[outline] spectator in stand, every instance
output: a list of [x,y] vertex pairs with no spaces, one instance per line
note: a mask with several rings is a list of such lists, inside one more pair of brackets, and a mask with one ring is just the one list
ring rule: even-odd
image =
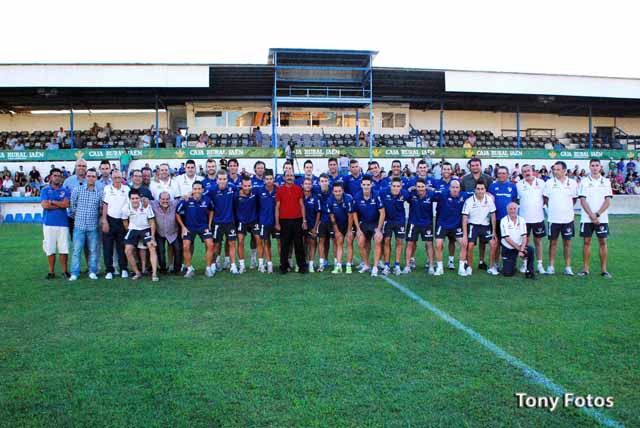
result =
[[624,172],[625,166],[625,162],[624,158],[621,158],[619,162],[618,161],[616,165],[617,169],[617,172],[620,173]]
[[15,144],[13,148],[13,150],[18,151],[23,151],[25,150],[25,146],[23,142],[20,140],[18,140]]
[[261,131],[259,126],[255,128],[253,133],[254,141],[256,146],[262,146],[263,142],[263,135]]
[[632,156],[628,162],[627,161],[626,167],[627,174],[636,172],[636,164],[633,157]]
[[51,182],[43,191],[41,197],[41,205],[43,209],[43,248],[48,259],[49,271],[46,278],[51,279],[55,278],[55,266],[56,254],[60,254],[60,262],[62,269],[64,278],[70,278],[68,271],[69,235],[69,223],[66,209],[70,206],[70,192],[62,186],[62,172],[58,169],[54,169],[50,172]]
[[122,173],[126,180],[129,176],[128,173],[130,164],[133,159],[133,157],[129,152],[127,148],[125,148],[124,151],[120,157],[120,168]]
[[93,126],[90,128],[90,132],[92,136],[97,136],[98,132],[99,132],[100,128],[97,123],[98,122],[94,122]]
[[6,172],[2,181],[2,190],[3,196],[11,196],[11,194],[14,190],[14,183],[9,172]]
[[66,139],[66,134],[63,128],[64,127],[60,127],[58,131],[56,132],[55,137],[55,141],[59,146],[63,145],[64,141],[65,137]]
[[57,140],[52,138],[50,142],[46,144],[46,150],[56,150],[60,149],[60,145],[61,143]]
[[68,178],[70,175],[69,171],[67,170],[65,166],[62,166],[61,168],[62,174],[64,179]]
[[198,142],[198,146],[196,147],[202,147],[200,148],[207,147],[209,138],[206,132],[207,131],[203,131],[199,137]]
[[112,127],[110,123],[108,121],[103,129],[103,131],[106,135],[106,138],[109,138],[111,135],[112,131]]
[[14,181],[18,184],[22,182],[22,181],[25,177],[25,173],[22,165],[20,165],[18,170],[16,172],[14,177]]
[[14,150],[14,148],[18,142],[18,140],[16,137],[12,137],[7,140],[6,145],[10,150]]

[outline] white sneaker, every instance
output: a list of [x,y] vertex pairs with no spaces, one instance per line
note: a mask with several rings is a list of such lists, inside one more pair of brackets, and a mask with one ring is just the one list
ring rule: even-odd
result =
[[211,269],[210,265],[209,267],[206,267],[205,271],[205,275],[210,278],[214,276],[215,274],[215,272]]
[[458,270],[458,275],[461,276],[467,276],[467,272],[465,268],[464,267],[460,267]]
[[89,278],[92,280],[96,280],[98,279],[98,275],[97,277],[96,273],[90,272],[89,274]]
[[69,279],[69,281],[74,281],[78,280],[78,276],[74,275],[71,275]]
[[127,278],[129,277],[128,272],[127,270],[122,270],[121,274],[121,278]]
[[445,273],[444,272],[443,268],[438,268],[434,271],[433,275],[436,276],[441,276]]
[[398,276],[402,274],[402,270],[401,270],[400,266],[396,265],[393,270],[394,275]]
[[542,264],[538,264],[537,271],[538,269],[538,273],[543,275],[547,273],[546,272]]
[[245,265],[240,265],[238,269],[239,274],[245,273],[246,272],[246,268]]
[[105,278],[107,280],[112,280],[113,278],[113,274],[111,272],[107,272],[109,273],[106,273]]
[[257,261],[257,257],[254,255],[252,255],[251,258],[250,265],[250,269],[255,269],[258,265]]
[[319,272],[323,272],[325,268],[325,264],[324,263],[320,263],[317,270]]
[[299,272],[299,266],[296,264],[294,268],[294,272],[297,272],[295,273]]
[[378,275],[378,268],[379,267],[375,266],[371,269],[371,276],[373,277],[377,277]]
[[267,273],[273,273],[273,266],[272,264],[268,264],[267,267]]
[[361,261],[357,267],[358,271],[359,271],[365,266],[366,266],[364,262]]
[[494,267],[492,267],[487,270],[487,273],[493,276],[498,276],[499,274],[498,270]]
[[428,269],[428,275],[435,275],[435,270],[433,266],[429,266]]
[[260,266],[258,266],[258,272],[261,273],[266,273],[266,266],[264,265]]
[[547,271],[546,269],[546,274],[549,275],[553,275],[555,274],[555,270],[553,266],[548,266]]
[[448,261],[447,268],[450,270],[454,270],[455,268],[454,262],[452,261]]
[[386,276],[390,274],[390,267],[385,265],[384,266],[382,270],[382,274]]
[[410,274],[412,271],[412,267],[409,265],[407,265],[402,271],[403,274]]
[[380,261],[379,260],[378,266],[377,266],[379,270],[383,270],[385,267],[385,266],[384,262]]
[[413,270],[416,268],[416,263],[415,258],[411,258],[408,264],[408,265],[412,271]]
[[[358,273],[366,273],[370,271],[371,270],[369,266],[365,265],[364,265],[359,268]],[[376,270],[377,273],[377,268],[375,268]]]
[[564,270],[564,275],[571,276],[575,275],[574,274],[571,267],[570,266],[566,266]]
[[236,265],[235,264],[231,264],[230,269],[230,273],[234,275],[238,275],[240,273]]
[[520,268],[520,273],[525,274],[527,271],[527,267],[525,263],[524,262]]
[[195,274],[195,269],[192,267],[188,267],[185,274],[184,275],[185,278],[192,278]]
[[226,258],[223,263],[223,270],[226,270],[230,269],[231,265],[231,262],[226,260]]
[[308,272],[311,273],[315,273],[315,269],[313,264],[312,264],[308,266]]
[[468,266],[465,271],[466,271],[466,276],[472,276],[472,271],[473,273],[471,266]]

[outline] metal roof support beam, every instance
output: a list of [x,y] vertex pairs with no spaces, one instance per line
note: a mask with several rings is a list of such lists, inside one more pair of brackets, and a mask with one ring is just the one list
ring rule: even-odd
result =
[[592,108],[591,104],[589,104],[588,109],[588,126],[589,150],[592,150],[593,141],[592,128]]
[[73,106],[70,106],[70,115],[69,113],[70,121],[70,142],[71,148],[75,148],[75,144],[74,139],[75,141],[74,130],[74,119]]
[[521,144],[520,125],[520,109],[519,105],[517,105],[516,115],[516,119],[517,139],[517,148],[521,148]]
[[155,142],[156,148],[159,148],[159,108],[158,104],[159,100],[157,93],[156,92],[155,99]]
[[442,100],[440,103],[440,113],[439,134],[439,141],[440,147],[444,147],[444,128],[443,130],[444,124],[444,103]]

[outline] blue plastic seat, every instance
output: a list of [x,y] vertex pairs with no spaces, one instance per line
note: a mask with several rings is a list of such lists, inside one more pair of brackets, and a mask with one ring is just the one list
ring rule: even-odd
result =
[[14,223],[14,216],[12,214],[8,214],[4,216],[4,222],[7,223]]
[[33,217],[32,213],[26,213],[24,217],[24,222],[27,223],[33,223]]
[[15,223],[22,223],[24,222],[24,218],[22,213],[16,213],[15,218]]
[[42,223],[43,218],[41,213],[35,213],[33,221],[35,223]]

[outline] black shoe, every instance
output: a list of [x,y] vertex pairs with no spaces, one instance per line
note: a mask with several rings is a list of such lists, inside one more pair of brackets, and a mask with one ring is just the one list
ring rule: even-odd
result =
[[51,273],[51,272],[47,274],[46,279],[49,280],[55,279],[55,273]]
[[62,275],[63,278],[68,280],[71,276],[72,275],[68,272],[63,272]]
[[478,269],[481,270],[487,271],[488,269],[488,267],[486,263],[482,261],[478,265]]
[[601,276],[607,279],[611,279],[613,276],[608,272],[606,271],[601,273]]

